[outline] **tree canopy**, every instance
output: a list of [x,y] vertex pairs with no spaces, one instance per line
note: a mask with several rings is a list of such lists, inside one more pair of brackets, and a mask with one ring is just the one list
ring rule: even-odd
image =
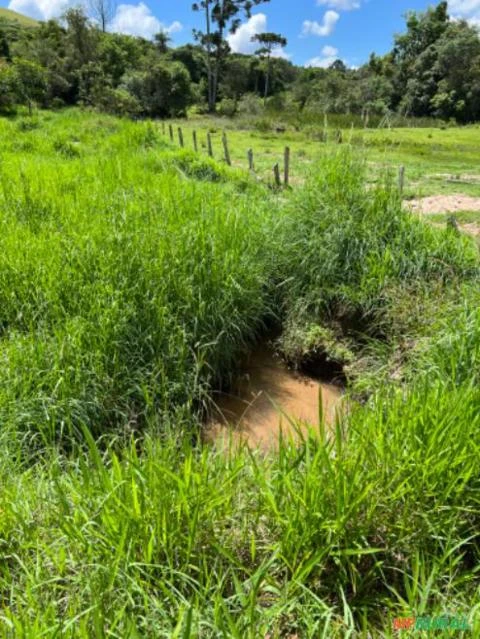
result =
[[115,4],[114,0],[90,0],[88,15],[78,8],[69,9],[61,20],[45,22],[33,29],[5,19],[0,20],[0,110],[10,110],[21,104],[46,108],[66,105],[83,104],[125,115],[166,116],[182,115],[193,104],[199,109],[234,114],[241,100],[253,110],[254,100],[263,98],[266,107],[360,115],[366,118],[396,113],[416,117],[433,117],[468,122],[480,119],[480,41],[478,29],[464,21],[450,19],[448,2],[443,1],[423,12],[410,12],[406,17],[406,30],[395,37],[391,52],[382,56],[373,55],[359,68],[348,68],[344,61],[338,59],[328,68],[305,68],[294,66],[280,50],[288,44],[281,34],[270,32],[256,34],[253,39],[259,46],[254,56],[232,53],[228,44],[228,35],[235,32],[254,7],[270,0],[201,0],[192,7],[204,17],[204,29],[194,32],[194,43],[174,48],[167,32],[158,33],[152,41],[107,31]]

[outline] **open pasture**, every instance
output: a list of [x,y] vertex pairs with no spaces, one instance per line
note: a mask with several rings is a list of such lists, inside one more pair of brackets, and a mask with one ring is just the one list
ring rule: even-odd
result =
[[243,119],[191,117],[187,120],[168,121],[165,129],[168,140],[168,124],[172,125],[175,142],[178,146],[178,127],[183,129],[185,148],[193,148],[193,131],[197,132],[200,151],[207,155],[207,132],[211,135],[215,158],[224,159],[222,140],[222,132],[227,131],[233,166],[248,168],[248,150],[253,149],[256,172],[262,179],[271,180],[273,176],[272,168],[275,163],[282,163],[285,145],[291,148],[292,184],[303,183],[306,176],[316,162],[338,146],[338,133],[341,132],[342,143],[356,147],[366,158],[372,170],[369,174],[369,179],[374,181],[377,175],[387,169],[397,172],[400,166],[406,166],[406,196],[412,197],[459,192],[480,197],[480,134],[480,127],[476,125],[462,127],[439,125],[428,129],[414,126],[399,128],[344,128],[346,117],[341,118],[342,128],[337,128],[335,119],[314,125],[305,125],[297,127],[282,121],[280,114],[278,120],[273,117]]

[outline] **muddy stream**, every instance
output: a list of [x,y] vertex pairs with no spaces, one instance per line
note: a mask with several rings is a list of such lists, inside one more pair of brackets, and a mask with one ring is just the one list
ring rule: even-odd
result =
[[340,386],[324,383],[293,371],[267,346],[259,348],[251,355],[242,368],[234,388],[229,394],[217,393],[214,397],[215,407],[205,434],[206,441],[223,448],[230,445],[238,445],[245,442],[252,448],[267,450],[276,448],[281,437],[290,438],[294,441],[308,434],[311,429],[319,433],[320,411],[322,411],[326,427],[334,425],[336,412],[341,408],[343,391]]

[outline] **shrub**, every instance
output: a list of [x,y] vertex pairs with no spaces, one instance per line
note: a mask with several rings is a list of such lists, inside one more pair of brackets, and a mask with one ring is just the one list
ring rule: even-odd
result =
[[232,117],[237,113],[237,102],[232,99],[225,98],[217,105],[217,111],[221,116]]
[[240,115],[245,115],[249,116],[254,115],[258,115],[264,112],[264,108],[262,100],[254,94],[246,94],[238,101],[237,110]]
[[0,111],[9,111],[13,109],[17,101],[17,78],[10,64],[4,63],[0,58]]
[[142,112],[142,107],[138,99],[128,91],[122,88],[114,89],[106,87],[102,94],[100,103],[98,105],[102,110],[108,113],[122,117],[128,116],[129,117],[136,116]]
[[183,64],[179,63],[156,62],[148,71],[138,72],[132,72],[123,78],[122,85],[139,103],[144,114],[155,117],[183,116],[191,101],[191,81],[187,70]]

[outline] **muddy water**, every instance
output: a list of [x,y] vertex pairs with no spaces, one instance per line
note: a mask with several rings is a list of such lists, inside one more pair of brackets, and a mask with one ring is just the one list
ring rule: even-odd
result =
[[230,394],[218,394],[214,399],[216,407],[206,431],[206,440],[222,447],[239,444],[246,442],[251,448],[270,449],[277,447],[280,436],[297,440],[303,435],[307,434],[312,427],[318,431],[320,412],[322,411],[326,426],[332,425],[342,402],[342,390],[337,386],[322,383],[293,372],[267,347],[263,347],[251,355],[238,379],[236,386]]

